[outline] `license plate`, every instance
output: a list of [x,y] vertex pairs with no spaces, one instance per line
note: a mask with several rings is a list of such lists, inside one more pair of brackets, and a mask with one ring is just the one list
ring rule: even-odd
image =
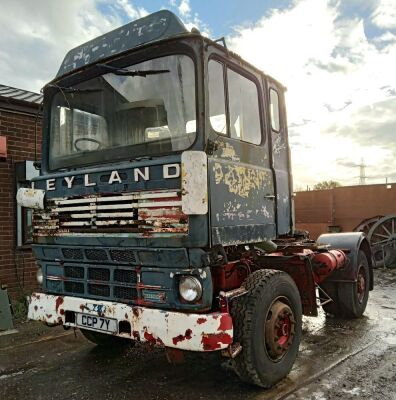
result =
[[117,320],[91,315],[79,313],[76,313],[76,325],[83,328],[87,328],[95,330],[108,332],[115,333],[118,331],[117,326]]

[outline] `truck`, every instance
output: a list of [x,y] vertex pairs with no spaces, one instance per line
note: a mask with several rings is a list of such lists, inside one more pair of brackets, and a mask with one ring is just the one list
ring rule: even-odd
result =
[[288,375],[297,356],[302,333],[302,316],[316,316],[320,307],[336,317],[357,318],[363,314],[374,282],[370,246],[363,232],[324,234],[315,242],[293,227],[293,198],[284,86],[228,49],[224,40],[210,40],[195,29],[189,31],[175,15],[162,9],[68,51],[55,78],[43,88],[42,147],[39,177],[33,179],[31,188],[21,188],[17,194],[18,204],[33,209],[33,250],[37,263],[37,281],[41,288],[29,296],[28,317],[51,326],[79,329],[87,339],[101,346],[114,346],[143,342],[165,348],[171,360],[180,358],[184,351],[218,352],[229,360],[239,379],[267,389]]

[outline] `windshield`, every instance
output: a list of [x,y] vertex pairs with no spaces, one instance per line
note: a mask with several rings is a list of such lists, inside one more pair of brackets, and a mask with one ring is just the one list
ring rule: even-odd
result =
[[105,74],[69,88],[57,87],[57,92],[52,99],[51,112],[49,168],[55,169],[123,159],[127,159],[183,150],[191,146],[195,139],[196,130],[195,79],[193,60],[186,55],[172,55],[147,61],[122,69],[112,71],[108,68],[103,68]]

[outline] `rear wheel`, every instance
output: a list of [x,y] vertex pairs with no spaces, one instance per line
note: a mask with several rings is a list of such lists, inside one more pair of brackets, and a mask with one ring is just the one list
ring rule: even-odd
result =
[[325,282],[320,285],[334,301],[329,303],[328,303],[323,306],[324,311],[337,317],[358,318],[362,316],[366,308],[369,295],[370,278],[368,261],[365,253],[360,249],[358,253],[357,266],[356,282],[342,282],[338,283],[332,282]]
[[292,278],[284,272],[275,270],[259,270],[250,275],[245,281],[244,286],[250,293],[234,300],[231,309],[234,325],[234,341],[241,343],[242,351],[233,361],[234,370],[243,381],[263,387],[268,388],[274,385],[289,373],[297,356],[301,335],[302,308],[299,292]]
[[336,316],[340,316],[341,315],[341,311],[339,308],[338,291],[338,287],[336,282],[325,282],[320,285],[321,287],[324,291],[333,301],[327,303],[322,306],[323,309],[326,313],[331,314]]
[[132,346],[134,345],[134,341],[116,336],[88,330],[84,329],[80,329],[80,330],[84,337],[93,343],[100,346],[107,347],[113,347]]
[[368,261],[365,253],[361,250],[359,250],[358,257],[357,274],[355,283],[340,283],[338,292],[340,307],[343,311],[344,317],[357,318],[361,316],[365,310],[369,295],[369,270]]

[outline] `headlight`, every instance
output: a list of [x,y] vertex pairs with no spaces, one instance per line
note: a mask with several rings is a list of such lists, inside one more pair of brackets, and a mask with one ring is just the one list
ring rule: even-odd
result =
[[181,276],[179,283],[179,292],[181,296],[185,301],[190,302],[196,302],[201,298],[202,294],[202,286],[200,280],[193,276]]
[[36,279],[39,284],[42,285],[43,281],[43,275],[42,268],[40,267],[38,267],[36,274]]

